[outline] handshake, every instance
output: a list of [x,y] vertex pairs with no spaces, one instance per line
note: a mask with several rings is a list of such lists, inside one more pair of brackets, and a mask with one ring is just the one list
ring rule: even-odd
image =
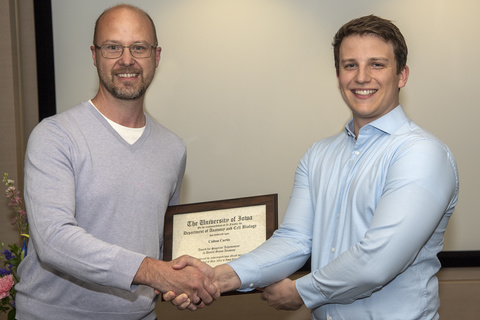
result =
[[[238,289],[241,285],[241,281],[233,268],[226,264],[219,265],[214,268],[193,257],[185,255],[169,262],[166,262],[146,257],[137,272],[133,284],[143,284],[154,288],[156,294],[161,294],[164,300],[169,301],[179,309],[187,309],[193,311],[203,308],[211,304],[220,297],[221,293]],[[266,300],[269,305],[277,309],[296,310],[302,306],[303,302],[295,286],[295,282],[287,278],[262,289],[261,299]]]
[[140,284],[147,285],[154,288],[156,294],[162,294],[164,300],[169,301],[180,309],[188,309],[194,311],[211,304],[220,297],[220,293],[234,290],[240,287],[240,280],[233,269],[227,265],[219,265],[215,269],[195,258],[185,255],[169,262],[166,262],[147,257],[143,261],[134,277],[133,284]]

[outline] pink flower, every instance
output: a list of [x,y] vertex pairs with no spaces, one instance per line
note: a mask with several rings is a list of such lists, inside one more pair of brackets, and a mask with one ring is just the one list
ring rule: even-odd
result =
[[13,275],[10,274],[1,278],[0,279],[0,299],[2,299],[9,296],[10,292],[10,289],[13,287],[14,283],[13,279]]

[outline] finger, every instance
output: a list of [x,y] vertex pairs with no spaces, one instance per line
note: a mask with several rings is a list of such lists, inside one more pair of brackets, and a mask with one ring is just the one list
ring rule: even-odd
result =
[[215,275],[214,269],[212,267],[198,259],[187,255],[182,255],[184,256],[179,257],[176,262],[174,266],[174,269],[180,269],[188,265],[196,268],[199,270],[209,278],[213,280]]
[[[176,307],[180,310],[184,310],[188,308],[189,308],[190,305],[194,305],[192,304],[190,299],[187,299],[186,301]],[[189,310],[194,311],[197,309],[193,310],[189,309]]]
[[199,301],[195,303],[192,303],[186,308],[191,311],[196,311],[196,310],[204,308],[206,306],[203,301],[199,300],[201,301]]
[[196,311],[198,309],[196,305],[192,303],[188,305],[187,308],[189,311]]
[[[214,300],[211,294],[207,291],[205,287],[207,287],[211,284],[208,280],[204,280],[201,284],[201,285],[196,286],[195,292],[191,295],[191,299],[193,303],[197,303],[200,301],[202,301],[207,304],[211,304]],[[215,288],[215,292],[217,291]],[[208,284],[208,285],[205,284],[209,283]]]
[[190,299],[188,297],[185,293],[182,294],[174,298],[171,302],[174,305],[178,307],[186,303],[187,303],[185,307],[183,309],[191,303]]
[[205,286],[205,287],[207,291],[213,299],[213,300],[217,300],[220,296],[221,293],[220,290],[215,284],[211,283],[206,285]]
[[214,300],[212,296],[207,292],[209,291],[204,290],[200,290],[197,294],[199,298],[200,299],[193,299],[194,302],[198,303],[198,301],[201,301],[205,303],[206,304],[211,304]]
[[[163,295],[163,300],[168,301],[170,301],[175,298],[176,295],[175,294],[173,291],[170,291],[164,294]],[[157,292],[157,290],[154,291]]]
[[173,269],[178,270],[182,269],[186,266],[190,264],[189,263],[188,258],[190,257],[185,255],[180,257],[175,260],[173,260],[174,264],[172,266]]

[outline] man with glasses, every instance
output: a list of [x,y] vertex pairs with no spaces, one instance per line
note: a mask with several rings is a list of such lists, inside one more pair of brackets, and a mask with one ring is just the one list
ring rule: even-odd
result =
[[173,262],[161,262],[164,215],[167,205],[179,204],[180,188],[185,169],[186,153],[184,142],[145,113],[143,108],[145,93],[151,82],[159,62],[161,49],[158,45],[154,24],[148,15],[136,7],[121,5],[105,11],[96,21],[92,55],[99,77],[99,90],[94,98],[41,122],[30,135],[25,162],[25,197],[31,233],[29,253],[20,265],[16,299],[17,319],[155,319],[154,306],[158,294],[171,290],[178,293],[186,292],[200,308],[218,298],[218,290],[213,284],[213,269],[197,260],[190,267],[180,270],[172,269]]

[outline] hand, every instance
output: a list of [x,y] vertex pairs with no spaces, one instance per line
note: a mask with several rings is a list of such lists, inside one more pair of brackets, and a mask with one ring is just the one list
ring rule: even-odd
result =
[[210,304],[220,296],[220,292],[214,284],[214,269],[197,259],[187,256],[183,256],[170,262],[166,262],[146,257],[142,263],[132,283],[148,285],[154,288],[157,294],[170,292],[176,296],[185,293],[192,303],[196,304],[196,308],[202,308],[206,305]]
[[197,305],[193,303],[192,303],[190,299],[186,293],[183,293],[177,296],[175,294],[173,291],[170,291],[164,294],[163,293],[163,298],[165,301],[169,301],[174,305],[180,310],[184,310],[187,309],[191,311],[195,311],[199,309]]
[[287,278],[264,288],[256,288],[261,291],[261,299],[267,301],[269,306],[273,307],[278,310],[296,310],[300,308],[304,303],[295,286],[295,282]]
[[[220,265],[214,268],[215,272],[215,284],[221,293],[234,290],[239,288],[241,284],[240,280],[234,270],[229,265],[223,264],[225,265]],[[177,296],[171,291],[163,295],[163,299],[166,301],[171,301],[171,303],[181,310],[187,309],[193,311],[199,308],[189,299],[187,294],[183,293]],[[185,265],[183,260],[176,264],[173,268],[177,268]]]
[[[171,301],[177,308],[181,310],[188,309],[192,311],[199,309],[211,304],[213,300],[210,302],[201,300],[197,301],[186,293],[177,294],[173,291],[169,291],[163,294],[163,299],[166,301]],[[171,267],[176,270],[181,270],[187,267],[195,267],[206,275],[210,281],[214,281],[215,273],[213,268],[197,259],[186,255],[174,260],[175,263]],[[220,292],[214,284],[216,291],[212,296],[214,300],[218,299]]]
[[238,289],[241,285],[241,281],[237,274],[232,267],[227,264],[222,264],[224,265],[219,265],[214,268],[215,276],[215,284],[219,289],[221,293],[222,293]]

